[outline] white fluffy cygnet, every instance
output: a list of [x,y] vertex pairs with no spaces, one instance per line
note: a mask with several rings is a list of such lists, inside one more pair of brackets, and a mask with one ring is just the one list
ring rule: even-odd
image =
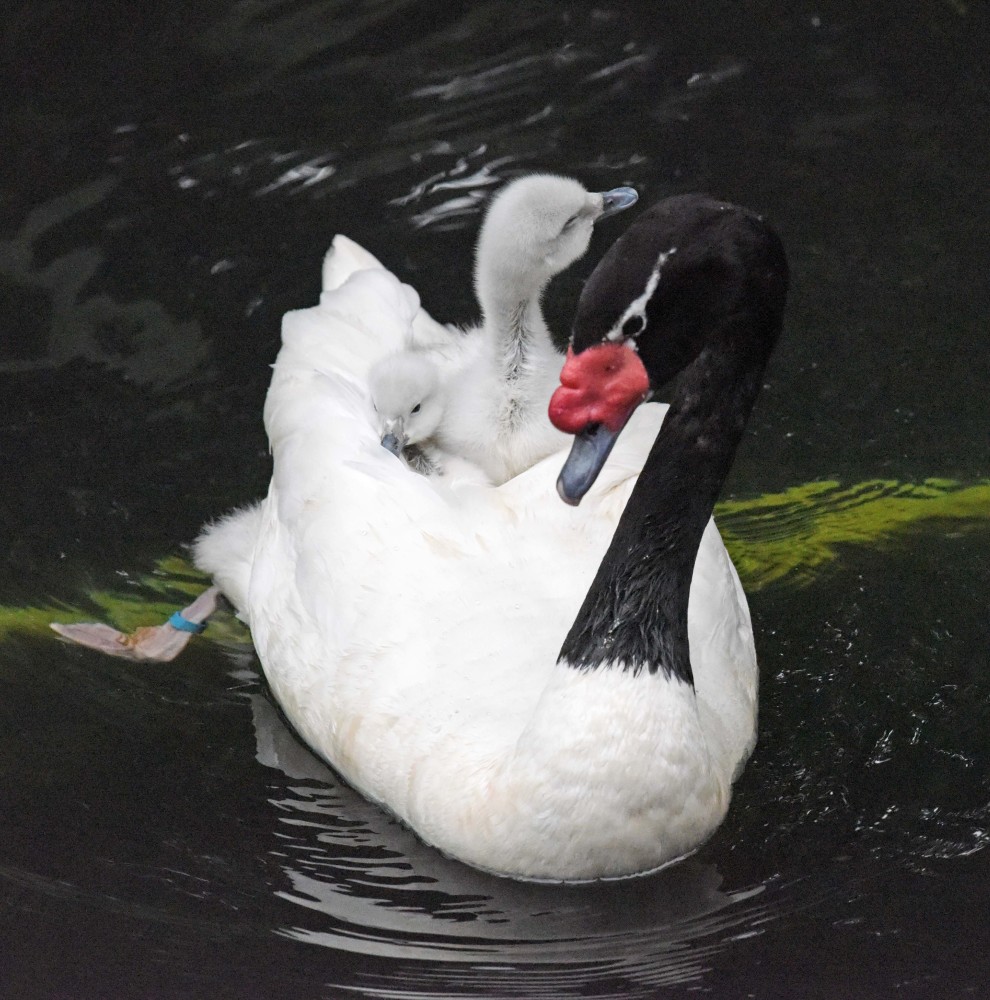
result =
[[388,355],[371,368],[368,375],[368,386],[383,446],[406,462],[412,469],[425,475],[437,474],[444,470],[434,439],[444,413],[444,399],[438,366],[421,351],[410,349]]
[[[540,174],[526,176],[507,185],[493,199],[480,232],[476,252],[475,288],[482,315],[481,324],[432,346],[420,344],[382,363],[372,390],[388,420],[403,422],[406,449],[419,443],[412,435],[426,426],[436,455],[443,453],[465,459],[482,469],[493,484],[503,483],[566,444],[566,437],[550,425],[546,410],[564,358],[555,348],[541,310],[541,297],[550,280],[586,253],[596,221],[632,205],[638,196],[631,187],[593,194],[572,178]],[[440,384],[433,386],[422,362],[439,351]]]
[[438,476],[490,486],[490,479],[480,467],[467,460],[444,451],[438,446],[436,437],[444,413],[446,393],[442,370],[432,350],[420,347],[394,352],[373,365],[368,374],[368,388],[375,411],[378,431],[383,446],[402,460],[414,471],[427,476]]
[[632,205],[638,196],[631,187],[593,194],[572,178],[540,174],[523,177],[507,185],[493,198],[479,235],[476,253],[475,289],[482,314],[481,327],[467,335],[481,339],[475,357],[448,383],[444,416],[436,437],[443,449],[480,465],[495,484],[502,483],[568,443],[565,436],[551,425],[546,410],[564,359],[555,347],[541,309],[541,297],[550,280],[580,258],[587,250],[596,221]]

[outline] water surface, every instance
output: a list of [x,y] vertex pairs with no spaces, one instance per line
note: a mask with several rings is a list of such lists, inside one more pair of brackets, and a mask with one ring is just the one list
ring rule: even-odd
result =
[[[720,997],[979,996],[990,973],[986,908],[990,887],[990,674],[987,386],[987,6],[973,2],[849,4],[539,5],[310,2],[161,2],[153,12],[55,1],[14,11],[1,46],[7,153],[0,177],[0,381],[5,573],[0,574],[0,983],[15,997],[579,997],[713,995]],[[350,790],[296,742],[274,708],[249,645],[228,620],[171,665],[138,668],[59,644],[43,627],[59,610],[121,621],[182,602],[181,549],[205,520],[263,493],[270,470],[260,414],[283,311],[315,302],[321,256],[338,230],[375,251],[444,321],[472,319],[471,250],[485,200],[502,181],[535,168],[575,174],[592,189],[635,184],[644,206],[669,193],[703,189],[763,211],[783,232],[794,276],[786,330],[725,493],[725,531],[750,593],[762,665],[761,738],[723,827],[691,860],[647,879],[585,887],[522,886],[448,862]],[[584,276],[626,222],[599,231],[586,260],[551,285],[546,311],[562,336]]]

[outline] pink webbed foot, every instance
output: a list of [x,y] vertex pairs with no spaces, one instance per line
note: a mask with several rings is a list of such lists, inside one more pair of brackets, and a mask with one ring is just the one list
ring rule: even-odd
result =
[[124,633],[108,625],[100,623],[83,623],[71,624],[51,623],[50,627],[62,637],[77,644],[114,656],[134,661],[146,661],[167,662],[173,660],[185,647],[192,636],[202,631],[209,616],[215,611],[219,589],[211,586],[190,605],[173,615],[169,621],[161,625],[140,627],[129,633]]

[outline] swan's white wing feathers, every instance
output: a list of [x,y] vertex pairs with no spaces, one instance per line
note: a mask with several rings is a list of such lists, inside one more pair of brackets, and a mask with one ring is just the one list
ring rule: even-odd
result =
[[[322,268],[322,290],[326,292],[338,289],[355,271],[385,269],[375,256],[353,240],[341,234],[337,234],[324,258]],[[418,343],[455,341],[459,331],[438,322],[420,305],[412,319],[412,338]]]
[[710,519],[699,548],[692,578],[688,612],[689,637],[699,710],[713,754],[719,757],[726,772],[734,778],[741,770],[755,745],[758,693],[758,671],[754,639],[749,609],[735,568],[724,546],[714,521]]
[[375,256],[353,240],[341,234],[337,234],[324,257],[322,268],[322,291],[331,291],[339,287],[355,272],[361,270],[385,269]]
[[[408,712],[420,735],[447,724],[450,714],[478,705],[474,745],[482,745],[485,731],[503,747],[525,720],[526,691],[539,690],[591,579],[598,558],[589,558],[589,543],[601,557],[611,532],[609,524],[559,503],[547,505],[559,467],[547,460],[505,491],[415,476],[380,446],[373,429],[366,389],[350,375],[358,366],[351,351],[335,351],[319,339],[330,334],[319,325],[332,317],[325,312],[315,317],[298,314],[289,322],[266,406],[266,422],[276,461],[268,509],[277,511],[279,544],[265,543],[256,560],[256,578],[266,585],[252,588],[253,602],[280,600],[269,588],[287,587],[323,637],[323,676],[348,676],[345,686],[353,694],[374,681],[359,711],[362,717],[372,710],[391,716],[393,703]],[[332,336],[354,337],[357,323],[346,308],[334,306]],[[494,660],[478,638],[488,621],[497,621],[504,638]],[[548,624],[543,642],[534,633],[534,607],[539,605],[538,620]],[[261,568],[265,562],[284,562],[286,571]],[[367,648],[367,636],[381,637],[371,656]],[[438,651],[443,652],[450,665],[436,663]],[[505,713],[519,710],[514,727]],[[413,712],[409,687],[418,691]]]

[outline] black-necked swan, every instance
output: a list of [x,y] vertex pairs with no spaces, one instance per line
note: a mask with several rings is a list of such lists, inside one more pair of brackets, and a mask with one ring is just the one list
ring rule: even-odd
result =
[[[416,475],[382,449],[371,417],[366,375],[373,362],[402,344],[420,307],[416,294],[384,270],[358,271],[313,308],[288,314],[264,414],[275,463],[269,495],[251,514],[251,540],[223,539],[225,521],[200,539],[196,562],[224,586],[248,622],[271,688],[300,736],[350,782],[447,854],[479,867],[515,877],[570,880],[622,876],[653,870],[697,848],[725,817],[733,782],[756,738],[757,664],[746,598],[710,515],[781,327],[788,271],[779,239],[765,223],[745,210],[697,195],[667,200],[643,215],[608,253],[584,289],[553,418],[579,435],[559,487],[574,509],[554,494],[560,461],[550,457],[500,487],[458,486]],[[670,409],[640,400],[680,370],[682,374]]]
[[[570,499],[587,490],[580,509],[562,504],[553,492],[560,462],[548,458],[500,487],[454,487],[414,474],[382,449],[370,419],[366,377],[371,363],[403,339],[419,305],[414,292],[385,271],[360,271],[314,308],[288,315],[265,410],[275,468],[263,507],[243,609],[272,689],[300,736],[350,782],[449,855],[488,870],[517,877],[569,880],[628,875],[652,870],[697,848],[724,818],[733,781],[755,741],[757,666],[746,597],[709,516],[781,326],[788,272],[779,239],[756,215],[699,195],[667,200],[644,215],[607,255],[584,290],[555,419],[581,436],[560,488]],[[682,368],[682,376],[662,431],[663,406],[635,404]],[[614,433],[629,418],[598,478],[590,483]],[[221,572],[201,546],[197,561],[213,574]]]

